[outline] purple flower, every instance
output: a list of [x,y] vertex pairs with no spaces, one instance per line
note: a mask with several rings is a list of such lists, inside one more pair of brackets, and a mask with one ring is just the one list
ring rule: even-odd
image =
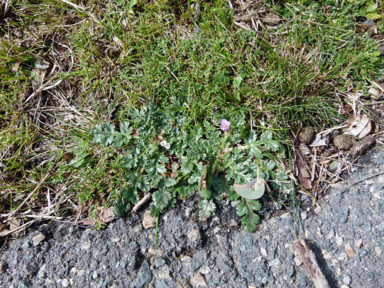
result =
[[230,122],[228,120],[224,119],[222,119],[220,123],[221,126],[220,129],[225,132],[226,131],[230,128]]

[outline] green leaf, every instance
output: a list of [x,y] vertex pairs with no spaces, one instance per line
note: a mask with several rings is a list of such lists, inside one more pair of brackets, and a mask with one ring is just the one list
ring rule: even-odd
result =
[[272,136],[273,136],[271,131],[267,131],[263,133],[262,132],[259,143],[264,145],[264,147],[273,151],[278,151],[280,147],[280,143],[278,141],[272,140]]
[[169,162],[169,158],[164,155],[160,154],[158,156],[158,162],[161,163],[167,163]]
[[171,193],[167,191],[162,191],[158,190],[157,192],[153,193],[152,198],[154,202],[154,204],[160,208],[161,210],[166,209],[172,197]]
[[161,174],[166,172],[166,167],[162,164],[158,164],[159,163],[155,164],[151,164],[153,165],[149,167],[145,170],[149,173],[157,174]]
[[254,158],[261,160],[263,156],[260,150],[255,144],[251,144],[250,147],[249,151],[248,152],[250,157],[256,157]]
[[255,200],[249,200],[245,201],[247,202],[249,209],[251,209],[253,211],[258,211],[260,210],[262,206],[259,201]]
[[281,171],[282,172],[279,172],[274,176],[278,179],[276,180],[282,181],[287,180],[289,178],[287,174],[285,172]]
[[115,136],[114,133],[114,129],[115,129],[114,125],[109,123],[110,122],[104,122],[102,126],[103,128],[103,133],[100,140],[100,144],[105,147],[106,147],[110,144],[112,144]]
[[120,128],[120,132],[114,132],[115,137],[114,146],[118,148],[119,147],[120,147],[129,143],[129,141],[132,137],[131,138],[132,127],[129,128],[130,123],[126,121],[126,122],[121,123]]
[[241,217],[242,216],[249,214],[248,208],[246,204],[246,201],[243,200],[242,202],[237,205],[236,209],[237,215]]
[[120,191],[120,192],[124,200],[133,204],[135,204],[138,202],[138,198],[139,196],[137,192],[134,188],[133,186],[123,186]]
[[125,213],[130,211],[131,205],[125,201],[119,200],[115,206],[114,209],[115,216],[116,215],[120,217],[124,216]]
[[233,187],[231,187],[227,195],[227,200],[230,201],[235,201],[240,198],[240,195],[236,193]]
[[368,19],[380,19],[381,17],[381,15],[376,12],[371,12],[373,13],[367,13],[365,17]]
[[100,125],[95,125],[93,129],[92,133],[94,137],[93,142],[98,143],[100,143],[102,135],[102,130]]
[[[375,2],[371,2],[367,4],[366,8],[366,12],[372,12],[376,10],[377,8],[377,4]],[[368,19],[370,19],[369,17]]]
[[150,216],[153,217],[158,217],[162,212],[160,208],[154,205],[153,204],[150,208]]
[[241,76],[237,76],[239,77],[235,77],[233,81],[234,86],[237,90],[239,88],[241,83],[243,79]]
[[197,185],[195,184],[191,185],[186,182],[188,181],[182,181],[180,182],[179,182],[173,191],[174,194],[178,193],[180,197],[186,199],[192,196],[196,193],[197,187]]
[[85,161],[85,159],[88,155],[88,153],[86,152],[82,152],[78,154],[75,158],[70,161],[69,165],[71,165],[76,168],[78,168],[82,166]]
[[199,206],[200,210],[199,217],[200,221],[206,221],[215,211],[216,207],[212,200],[204,200],[199,203]]
[[171,187],[175,185],[176,185],[177,181],[174,179],[170,177],[168,177],[166,178],[164,183],[165,187]]
[[241,196],[247,199],[257,199],[261,198],[264,194],[265,190],[265,186],[264,181],[260,178],[256,178],[246,184],[241,185],[237,184],[233,185],[235,191]]
[[149,191],[150,189],[149,183],[148,182],[145,176],[142,175],[137,181],[137,186],[140,190],[145,191]]
[[239,216],[243,216],[242,218],[242,222],[246,227],[247,231],[251,233],[255,231],[256,227],[256,226],[259,222],[260,218],[259,217],[254,211],[255,210],[260,210],[261,208],[261,204],[256,200],[247,200],[243,198],[243,201],[237,205],[236,209]]
[[359,12],[360,16],[365,17],[366,15],[366,9],[364,6],[360,8]]
[[209,200],[210,199],[212,194],[210,190],[208,189],[202,189],[201,191],[201,195],[205,200]]
[[132,168],[135,168],[137,165],[137,158],[132,156],[133,155],[126,155],[122,160],[120,166],[125,168],[129,170]]
[[242,222],[246,227],[246,228],[249,233],[253,233],[255,231],[257,224],[258,224],[260,219],[258,215],[252,212],[242,217]]
[[188,183],[192,184],[197,183],[199,185],[201,185],[202,180],[205,174],[205,171],[203,169],[196,172],[196,169],[194,169],[194,173],[191,173],[189,178],[188,179]]
[[262,168],[263,166],[265,170],[272,171],[274,168],[275,170],[276,164],[274,161],[270,160],[271,161],[264,161],[262,164]]
[[181,170],[184,175],[189,174],[193,169],[195,165],[195,164],[190,158],[186,157],[185,160],[184,158],[181,164]]

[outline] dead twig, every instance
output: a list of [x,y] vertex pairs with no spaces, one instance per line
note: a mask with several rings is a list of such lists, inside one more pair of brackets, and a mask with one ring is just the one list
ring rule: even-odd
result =
[[314,283],[316,288],[330,288],[329,284],[327,280],[321,270],[319,265],[318,264],[316,259],[316,255],[314,253],[308,246],[308,245],[304,239],[299,239],[294,241],[293,240],[293,245],[296,251],[300,256],[302,261],[303,261],[305,269],[312,279]]
[[151,195],[153,194],[149,193],[143,197],[133,208],[132,210],[133,212],[137,212],[151,197]]
[[87,11],[83,8],[69,1],[65,0],[60,0],[63,2],[71,6],[84,12],[91,18],[96,22],[99,23],[101,23],[96,17],[95,15]]

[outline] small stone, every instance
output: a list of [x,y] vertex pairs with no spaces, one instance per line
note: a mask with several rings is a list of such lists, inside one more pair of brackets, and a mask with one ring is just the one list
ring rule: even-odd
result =
[[94,280],[98,279],[98,275],[99,276],[97,272],[98,271],[94,271],[92,275],[92,277]]
[[349,286],[343,284],[340,288],[349,288]]
[[379,247],[375,247],[375,252],[376,256],[380,257],[382,253],[382,249]]
[[154,261],[154,267],[157,268],[158,268],[164,265],[165,264],[165,260],[164,259],[160,257],[156,257]]
[[88,242],[84,243],[81,247],[82,249],[86,250],[91,248],[91,243]]
[[161,279],[171,279],[170,272],[169,268],[165,266],[166,267],[162,267],[157,273],[157,277]]
[[206,275],[210,273],[211,271],[211,270],[208,266],[204,266],[200,268],[200,273],[204,275]]
[[317,234],[319,237],[323,237],[323,235],[320,227],[317,227]]
[[355,241],[355,245],[357,248],[361,248],[363,244],[363,240],[361,239],[359,239]]
[[180,259],[182,262],[187,261],[191,259],[192,258],[186,255],[184,255],[180,257]]
[[61,283],[62,287],[68,287],[70,284],[68,280],[66,279],[62,280]]
[[32,238],[33,244],[35,247],[39,245],[45,238],[46,237],[42,234],[38,234]]
[[340,236],[338,236],[337,233],[335,239],[336,237],[336,244],[339,246],[341,246],[343,242],[343,238]]
[[345,246],[345,251],[349,257],[352,257],[356,255],[356,254],[352,247],[348,242]]
[[192,277],[190,281],[193,287],[206,287],[207,285],[205,280],[203,276],[199,273],[196,274]]
[[45,264],[41,267],[39,268],[41,269],[39,269],[37,274],[38,278],[43,279],[46,277],[46,266]]
[[185,215],[186,217],[190,217],[192,213],[192,208],[186,208],[185,211]]
[[341,134],[334,137],[333,142],[334,146],[342,150],[349,150],[352,146],[356,140],[354,139],[352,135],[346,134]]
[[303,262],[302,261],[300,257],[301,256],[296,256],[294,259],[294,261],[296,265],[297,266],[301,266]]
[[30,244],[28,240],[24,242],[22,246],[23,249],[28,249],[30,246]]
[[200,237],[200,233],[199,229],[196,228],[192,230],[187,234],[189,235],[187,235],[190,241],[194,242],[199,240],[201,236]]
[[229,223],[229,226],[234,226],[234,227],[238,226],[238,224],[236,220],[235,219],[231,219]]
[[118,242],[122,241],[121,240],[120,238],[112,238],[112,240],[111,241],[115,243]]
[[311,142],[315,133],[315,129],[312,127],[304,127],[300,133],[299,136],[299,140],[301,143],[308,144]]
[[228,249],[229,248],[228,237],[227,235],[222,236],[220,235],[216,235],[216,238],[218,243],[220,247],[224,249]]
[[160,249],[153,249],[152,247],[148,249],[148,253],[149,253],[156,256],[163,256],[163,251]]
[[351,277],[347,275],[343,277],[343,282],[345,285],[349,285],[351,282]]
[[74,267],[72,269],[71,267],[70,273],[76,274],[77,273],[77,269],[78,268]]
[[260,247],[260,252],[262,256],[267,257],[268,255],[267,250],[266,249],[262,247],[261,249]]
[[302,220],[306,220],[308,217],[307,212],[305,211],[300,214]]
[[142,225],[136,225],[133,229],[134,232],[136,233],[140,233],[143,229]]
[[213,236],[214,235],[221,231],[221,228],[217,227],[215,227],[212,232]]
[[334,173],[338,168],[340,163],[338,162],[340,161],[334,161],[330,163],[328,167],[328,171],[332,173]]
[[314,210],[315,213],[318,214],[320,213],[322,209],[320,205],[319,205],[315,207]]
[[269,266],[272,267],[277,267],[281,265],[282,264],[280,260],[277,258],[274,259],[270,261],[269,262]]
[[231,201],[231,205],[233,208],[237,207],[237,205],[241,202],[239,201]]
[[150,209],[149,209],[145,211],[144,216],[142,223],[143,227],[147,229],[152,228],[156,226],[157,217],[154,217],[150,216]]
[[152,273],[150,269],[150,267],[147,260],[144,260],[141,267],[140,268],[138,273],[137,276],[135,285],[140,288],[143,287],[151,282],[152,278]]
[[337,259],[341,262],[346,261],[348,257],[346,253],[342,252],[342,254],[341,252]]

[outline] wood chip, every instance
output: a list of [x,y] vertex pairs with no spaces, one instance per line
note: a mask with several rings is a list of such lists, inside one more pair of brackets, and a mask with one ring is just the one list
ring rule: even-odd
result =
[[313,251],[311,251],[306,242],[304,239],[300,239],[293,241],[293,245],[296,251],[300,256],[304,264],[305,269],[312,279],[314,283],[316,288],[330,288],[330,287],[327,280],[321,270],[316,260],[316,256]]
[[110,207],[104,211],[102,215],[102,217],[101,217],[103,222],[106,223],[113,221],[115,219],[114,208],[112,207]]

